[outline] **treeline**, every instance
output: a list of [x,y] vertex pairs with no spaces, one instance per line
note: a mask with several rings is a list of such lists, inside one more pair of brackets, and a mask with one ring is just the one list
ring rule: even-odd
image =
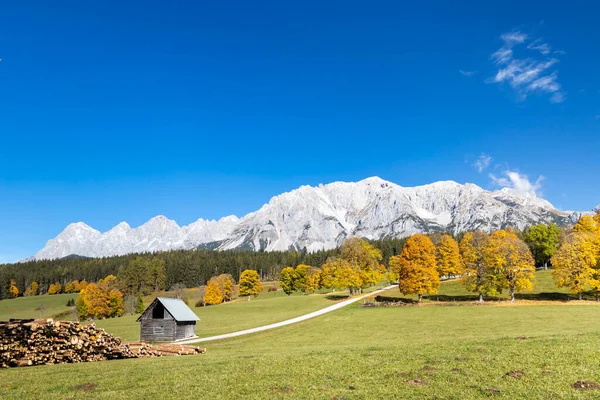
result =
[[[239,280],[242,271],[247,269],[257,271],[262,280],[277,280],[281,270],[287,266],[303,264],[310,265],[322,265],[330,258],[339,254],[340,248],[312,252],[291,250],[287,251],[257,252],[246,250],[228,250],[224,251],[204,250],[179,250],[162,252],[134,254],[102,258],[69,257],[55,260],[43,260],[0,265],[0,299],[14,297],[15,290],[21,295],[30,287],[33,281],[37,283],[36,294],[47,294],[51,285],[59,284],[63,287],[70,282],[75,281],[97,282],[109,275],[119,276],[130,263],[139,258],[150,260],[160,260],[164,265],[165,272],[164,287],[168,289],[176,286],[183,287],[195,287],[207,284],[211,277],[223,274],[231,275],[235,281]],[[405,239],[385,239],[370,242],[382,252],[382,262],[387,265],[389,258],[401,252]]]

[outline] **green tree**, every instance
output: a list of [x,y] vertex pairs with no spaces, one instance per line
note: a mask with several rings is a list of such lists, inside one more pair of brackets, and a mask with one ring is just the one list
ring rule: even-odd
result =
[[[119,280],[126,294],[134,295],[137,293],[141,293],[145,295],[150,294],[154,288],[151,278],[152,277],[151,270],[152,263],[149,259],[142,257],[136,257],[128,262],[121,270],[119,274]],[[155,264],[157,275],[159,275],[159,269],[160,263]],[[164,261],[162,265],[164,269]]]
[[258,274],[256,270],[245,270],[241,273],[238,287],[239,285],[239,292],[241,296],[248,296],[249,301],[251,296],[257,297],[261,293],[262,289],[262,283]]
[[166,275],[165,262],[162,258],[154,257],[150,262],[147,268],[148,272],[147,282],[148,282],[155,292],[165,289],[166,279]]
[[552,223],[548,225],[542,224],[531,226],[525,233],[524,238],[533,255],[536,265],[543,265],[546,270],[548,265],[548,264],[560,245],[560,238],[561,232],[559,227]]

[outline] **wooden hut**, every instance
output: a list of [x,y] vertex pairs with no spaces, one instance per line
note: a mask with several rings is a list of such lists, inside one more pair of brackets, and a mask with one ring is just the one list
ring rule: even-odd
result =
[[180,299],[157,297],[140,316],[137,320],[140,324],[140,340],[149,342],[172,341],[184,339],[196,336],[196,322],[200,320],[198,316]]

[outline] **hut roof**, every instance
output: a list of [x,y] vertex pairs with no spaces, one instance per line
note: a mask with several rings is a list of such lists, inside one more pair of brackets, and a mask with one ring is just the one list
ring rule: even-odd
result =
[[[181,299],[157,297],[142,315],[149,309],[154,307],[154,306],[157,301],[160,302],[176,321],[182,322],[191,321],[199,321],[200,319]],[[138,322],[141,317],[138,318]]]

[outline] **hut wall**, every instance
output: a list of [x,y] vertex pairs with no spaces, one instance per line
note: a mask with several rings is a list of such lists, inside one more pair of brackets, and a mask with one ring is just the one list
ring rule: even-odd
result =
[[172,341],[176,339],[177,325],[176,321],[172,319],[142,319],[140,329],[140,339],[143,341],[153,342],[168,341]]
[[185,322],[178,322],[177,324],[176,335],[176,339],[178,340],[187,338],[195,336],[196,332],[196,322],[194,321],[187,321]]

